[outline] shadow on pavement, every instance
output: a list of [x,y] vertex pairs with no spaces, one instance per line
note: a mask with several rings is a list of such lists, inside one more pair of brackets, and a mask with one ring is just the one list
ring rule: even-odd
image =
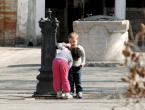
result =
[[11,65],[7,67],[9,68],[22,67],[40,67],[42,65],[40,64],[21,64],[17,65]]

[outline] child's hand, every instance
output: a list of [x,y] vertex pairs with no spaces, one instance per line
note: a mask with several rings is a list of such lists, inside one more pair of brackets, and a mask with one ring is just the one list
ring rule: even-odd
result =
[[65,46],[69,48],[71,47],[71,44],[70,43],[66,43]]
[[80,68],[84,68],[84,65],[80,65]]

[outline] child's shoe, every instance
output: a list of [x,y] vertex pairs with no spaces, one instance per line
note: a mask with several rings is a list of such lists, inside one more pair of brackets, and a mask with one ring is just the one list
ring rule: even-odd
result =
[[72,92],[70,94],[74,97],[76,97],[76,94]]
[[63,99],[72,99],[74,97],[69,93],[64,93],[62,96]]
[[62,98],[62,92],[60,90],[58,93],[57,91],[56,98],[60,99],[58,98]]
[[83,97],[83,93],[82,92],[78,92],[76,96],[77,98],[82,99]]

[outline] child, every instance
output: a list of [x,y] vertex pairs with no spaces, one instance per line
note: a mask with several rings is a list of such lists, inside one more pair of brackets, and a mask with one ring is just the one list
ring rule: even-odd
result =
[[71,68],[73,60],[72,57],[70,50],[66,47],[65,43],[63,44],[64,43],[59,43],[57,46],[58,50],[59,49],[54,60],[53,61],[52,67],[53,75],[53,83],[54,93],[55,91],[57,95],[55,96],[58,98],[63,98],[67,99],[72,98],[72,95],[70,93],[70,85],[68,79],[68,75],[70,67]]
[[[76,93],[76,97],[78,98],[82,98],[84,96],[82,96],[83,94],[82,93],[83,89],[81,85],[81,69],[84,67],[85,63],[85,58],[86,60],[84,48],[80,45],[78,45],[78,34],[74,32],[72,32],[71,34],[70,32],[69,38],[69,42],[71,46],[72,55],[74,56],[74,59],[72,67],[69,72],[69,79],[71,88],[71,92],[72,94]],[[75,85],[75,89],[74,91],[74,87]]]

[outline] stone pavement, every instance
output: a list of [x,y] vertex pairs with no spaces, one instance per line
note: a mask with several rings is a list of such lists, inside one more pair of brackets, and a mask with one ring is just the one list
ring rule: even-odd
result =
[[[20,48],[0,47],[0,83],[0,109],[3,110],[59,110],[145,110],[144,105],[145,107],[145,101],[144,99],[140,99],[140,103],[136,103],[136,99],[126,99],[123,94],[126,90],[128,84],[121,82],[120,78],[124,75],[128,73],[128,69],[124,67],[113,66],[107,67],[102,66],[100,67],[86,67],[83,69],[82,78],[82,84],[84,88],[84,98],[82,99],[72,99],[68,100],[52,99],[36,99],[32,98],[33,92],[35,92],[37,82],[36,77],[39,73],[38,69],[40,68],[40,60],[41,52],[40,48]],[[127,107],[128,106],[126,109],[125,105],[125,103]],[[123,107],[125,108],[120,108]]]

